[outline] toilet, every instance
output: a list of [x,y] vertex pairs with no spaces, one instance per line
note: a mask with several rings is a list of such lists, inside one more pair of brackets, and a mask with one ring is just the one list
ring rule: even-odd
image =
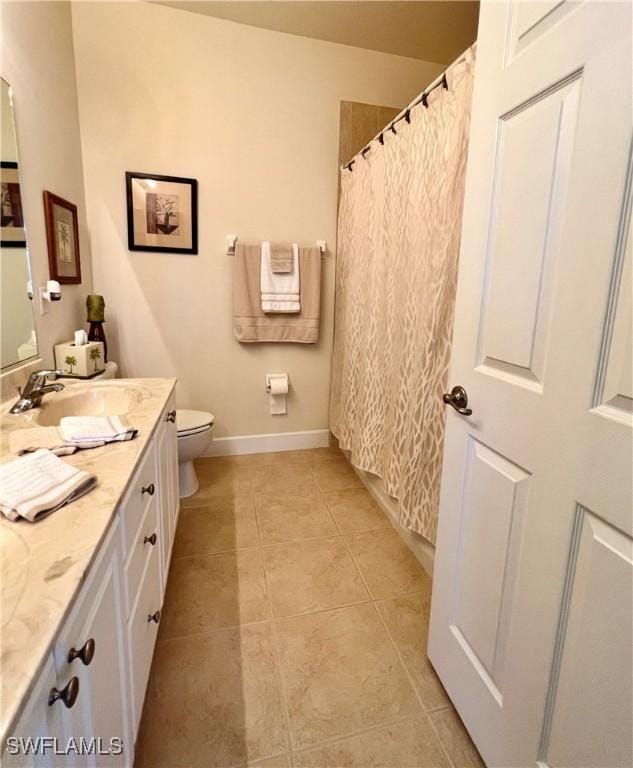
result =
[[199,485],[194,466],[193,461],[206,451],[212,440],[212,430],[214,422],[214,415],[208,412],[181,409],[177,409],[176,414],[179,472],[179,482],[180,498],[189,497],[197,492]]

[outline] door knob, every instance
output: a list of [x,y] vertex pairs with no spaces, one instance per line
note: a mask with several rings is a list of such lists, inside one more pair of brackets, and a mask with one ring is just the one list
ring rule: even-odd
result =
[[61,690],[54,687],[50,691],[47,705],[52,706],[56,701],[61,700],[67,708],[72,708],[76,701],[79,691],[79,679],[76,677],[72,677],[66,686]]
[[154,622],[157,624],[159,623],[161,614],[160,610],[156,610],[154,614],[148,614],[148,622]]
[[144,539],[144,544],[150,543],[154,547],[157,541],[157,535],[154,531],[151,536],[145,536]]
[[73,661],[78,657],[86,667],[89,665],[93,659],[95,651],[95,643],[94,639],[90,638],[86,642],[79,650],[71,648],[68,654],[68,661],[69,663]]
[[155,491],[155,487],[153,483],[150,483],[148,486],[142,487],[141,492],[143,494],[147,493],[151,496],[153,495]]
[[459,413],[466,416],[470,416],[473,410],[467,407],[468,401],[468,397],[466,391],[463,387],[458,385],[453,388],[450,393],[445,393],[443,396],[443,402],[451,406]]
[[173,410],[168,412],[166,419],[166,421],[171,423],[175,423],[176,419],[176,412],[177,411]]

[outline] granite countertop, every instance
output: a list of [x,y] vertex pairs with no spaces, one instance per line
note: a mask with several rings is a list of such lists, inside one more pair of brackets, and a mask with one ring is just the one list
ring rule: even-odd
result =
[[61,399],[104,388],[113,399],[123,395],[131,399],[126,418],[139,432],[135,439],[81,452],[63,458],[69,463],[94,474],[98,477],[97,487],[80,499],[34,524],[24,521],[10,522],[0,515],[0,750],[15,724],[79,591],[117,509],[119,503],[157,425],[160,416],[176,383],[176,379],[119,379],[90,384],[86,382],[67,383],[63,393],[45,395],[41,407],[20,415],[8,414],[12,401],[3,403],[0,409],[0,462],[16,459],[9,451],[9,435],[12,431],[39,425],[36,420],[53,418]]

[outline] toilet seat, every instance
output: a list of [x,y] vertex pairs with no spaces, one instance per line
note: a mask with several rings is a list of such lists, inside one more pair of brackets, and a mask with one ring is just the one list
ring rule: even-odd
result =
[[177,437],[183,437],[193,435],[206,431],[212,427],[214,423],[214,415],[208,412],[197,411],[184,409],[177,409],[176,414]]

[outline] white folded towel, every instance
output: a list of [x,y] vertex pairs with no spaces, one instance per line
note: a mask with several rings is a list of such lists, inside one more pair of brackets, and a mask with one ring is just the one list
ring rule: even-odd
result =
[[51,426],[20,429],[12,431],[9,436],[9,445],[11,453],[18,455],[34,452],[39,449],[46,449],[58,456],[70,455],[81,449],[88,449],[101,447],[106,444],[104,440],[73,442],[66,441],[61,433],[60,427]]
[[96,485],[97,477],[69,465],[46,449],[42,449],[10,462],[0,465],[0,512],[12,522],[22,518],[32,522],[39,520],[63,506],[72,502],[92,489]]
[[78,444],[100,442],[105,443],[130,440],[137,435],[138,430],[130,427],[117,416],[110,417],[106,416],[72,416],[62,418],[60,422],[60,431],[64,441]]
[[261,297],[262,311],[266,313],[297,313],[301,311],[300,296],[299,249],[296,243],[292,243],[293,261],[293,267],[291,272],[281,273],[273,273],[271,259],[271,247],[269,241],[263,241],[261,245]]

